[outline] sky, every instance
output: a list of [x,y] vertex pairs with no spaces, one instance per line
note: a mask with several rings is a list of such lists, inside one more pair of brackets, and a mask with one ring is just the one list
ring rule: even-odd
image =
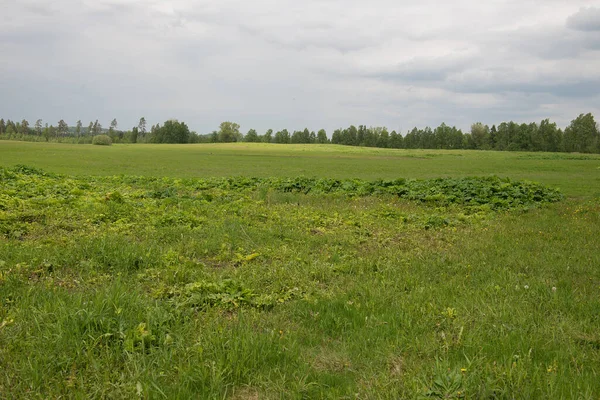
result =
[[441,122],[468,130],[474,121],[492,125],[503,121],[530,122],[549,118],[563,127],[580,114],[591,112],[600,120],[600,0],[455,0],[451,1],[353,0],[171,0],[0,0],[0,117],[16,120],[27,119],[31,125],[39,118],[55,126],[61,118],[73,126],[80,118],[85,126],[97,119],[106,128],[115,117],[121,130],[131,129],[143,115],[150,125],[174,118],[187,123],[191,130],[203,134],[216,130],[222,121],[238,122],[243,133],[254,127],[260,134],[269,129],[310,130],[343,128],[352,125],[383,126],[404,133],[413,127],[438,126]]

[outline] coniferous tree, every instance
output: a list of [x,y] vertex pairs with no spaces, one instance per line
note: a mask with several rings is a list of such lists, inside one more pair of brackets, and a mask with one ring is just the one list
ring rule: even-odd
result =
[[80,120],[78,120],[76,124],[76,133],[78,140],[81,135],[82,125],[82,121]]
[[146,133],[146,121],[145,117],[141,117],[138,124],[138,133],[141,137],[145,137]]
[[66,136],[68,132],[68,124],[62,119],[58,122],[57,131],[60,136]]
[[17,132],[15,124],[10,120],[7,120],[6,124],[5,133],[10,136],[9,137],[13,135]]
[[29,122],[25,119],[23,119],[21,123],[21,133],[24,135],[28,135],[29,133]]
[[38,119],[35,124],[35,129],[37,136],[42,136],[42,133],[43,123],[42,119]]
[[95,135],[101,134],[102,130],[102,125],[96,120],[93,125],[92,132],[93,137]]
[[9,119],[7,119],[6,124],[6,128],[5,132],[8,133],[16,133],[17,131],[15,123]]
[[47,140],[48,142],[50,138],[56,138],[59,132],[57,128],[56,129],[53,125],[49,125],[51,126],[48,129],[48,136]]
[[492,125],[491,129],[490,127],[489,140],[489,145],[491,149],[497,149],[497,142],[498,138],[496,126],[494,125]]
[[118,124],[116,118],[112,120],[110,125],[109,128],[108,134],[114,142],[117,142],[117,138],[116,129]]
[[43,135],[46,141],[48,142],[50,138],[50,130],[47,122],[43,131]]
[[138,138],[139,134],[139,129],[136,125],[136,127],[133,127],[129,136],[129,139],[128,139],[130,143],[137,143]]

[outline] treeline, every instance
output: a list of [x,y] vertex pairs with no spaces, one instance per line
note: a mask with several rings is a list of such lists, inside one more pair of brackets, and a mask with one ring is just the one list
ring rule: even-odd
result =
[[200,135],[191,131],[185,123],[174,120],[154,125],[148,130],[145,118],[141,118],[138,125],[126,131],[118,130],[118,122],[114,118],[107,130],[96,120],[85,127],[79,120],[74,127],[69,126],[64,120],[60,120],[56,126],[44,124],[38,119],[32,128],[26,120],[16,122],[0,119],[0,139],[40,141],[53,141],[79,143],[91,143],[94,136],[102,134],[109,135],[114,143],[203,143],[258,142],[288,144],[315,143],[324,144],[328,143],[355,146],[407,149],[469,149],[511,151],[532,151],[600,153],[600,131],[592,113],[578,115],[563,131],[554,123],[546,119],[538,123],[525,123],[505,122],[490,127],[479,122],[472,125],[469,132],[443,124],[435,128],[427,127],[423,129],[414,128],[403,135],[395,131],[390,132],[384,127],[351,126],[345,129],[335,129],[330,139],[323,128],[317,132],[306,129],[290,132],[286,128],[276,132],[270,129],[260,136],[255,129],[250,129],[246,134],[242,134],[239,125],[233,122],[224,122],[220,124],[219,129],[209,134]]
[[428,127],[422,129],[414,128],[403,136],[394,131],[389,133],[386,128],[368,128],[362,125],[358,127],[352,126],[346,129],[339,129],[333,132],[331,143],[338,144],[373,147],[415,149],[470,149],[489,150],[567,152],[600,153],[600,131],[591,113],[579,115],[564,131],[555,124],[546,119],[538,123],[526,123],[504,122],[498,125],[490,127],[481,123],[476,123],[471,126],[470,132],[465,133],[455,127],[450,127],[443,123],[435,129]]
[[[429,128],[421,129],[414,128],[403,137],[397,137],[393,131],[387,141],[389,147],[413,149],[470,149],[510,151],[580,152],[591,153],[600,153],[600,132],[592,114],[582,114],[572,121],[564,131],[555,124],[546,119],[538,123],[525,123],[519,124],[512,121],[490,127],[481,123],[476,123],[471,126],[470,132],[464,133],[459,129],[442,124],[434,129]],[[386,135],[383,131],[379,137],[382,144],[386,143]],[[346,134],[346,140],[353,138],[351,132]],[[360,132],[357,132],[357,142],[360,138]]]
[[100,135],[106,135],[110,137],[113,143],[194,143],[199,141],[199,136],[195,132],[191,132],[185,123],[174,120],[168,120],[162,125],[153,125],[148,132],[146,125],[146,120],[142,116],[138,125],[128,130],[120,130],[116,119],[112,120],[109,127],[105,129],[99,121],[91,122],[85,127],[79,119],[75,126],[69,126],[64,120],[60,120],[56,126],[45,123],[39,118],[32,127],[26,119],[19,122],[8,120],[0,119],[0,139],[31,141],[51,141],[73,143],[91,143],[94,137]]
[[117,129],[118,124],[114,118],[108,129],[103,128],[101,123],[92,121],[85,127],[80,119],[75,126],[70,126],[62,119],[55,125],[44,123],[42,119],[38,119],[33,126],[25,119],[19,122],[15,121],[0,119],[0,139],[32,141],[50,141],[76,143],[91,143],[94,136],[105,134],[110,135],[113,140],[117,142],[136,142],[136,137],[131,137],[132,131],[123,132]]
[[538,123],[525,123],[505,122],[490,127],[479,122],[472,125],[469,133],[455,127],[451,127],[443,123],[435,129],[428,127],[423,129],[415,128],[403,135],[394,131],[390,132],[384,127],[351,126],[345,129],[338,129],[333,132],[330,140],[323,128],[316,133],[307,129],[290,133],[287,129],[275,132],[271,128],[261,136],[252,128],[244,135],[240,132],[238,123],[226,122],[221,124],[219,130],[207,135],[198,135],[197,142],[233,142],[240,141],[290,144],[299,143],[328,143],[355,146],[407,149],[469,149],[490,150],[600,153],[600,132],[592,113],[578,115],[564,131],[547,118]]
[[245,135],[241,133],[239,124],[231,122],[222,122],[218,131],[214,131],[210,134],[206,135],[199,135],[198,141],[204,143],[250,142],[276,143],[283,144],[313,144],[317,143],[322,144],[331,143],[324,129],[319,130],[318,133],[312,132],[306,128],[301,131],[295,131],[291,133],[286,129],[275,132],[270,128],[263,135],[259,135],[256,130],[250,129]]

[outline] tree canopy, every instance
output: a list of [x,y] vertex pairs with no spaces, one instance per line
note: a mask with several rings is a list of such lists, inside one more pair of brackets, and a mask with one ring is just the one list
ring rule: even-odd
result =
[[504,122],[490,127],[480,122],[472,124],[469,132],[464,132],[459,128],[442,123],[437,127],[413,128],[404,134],[394,130],[389,132],[387,128],[379,126],[354,125],[334,130],[330,140],[325,130],[311,131],[307,128],[292,131],[268,129],[262,136],[254,129],[249,129],[245,136],[241,134],[239,123],[227,121],[221,123],[218,130],[202,135],[191,132],[185,123],[172,119],[160,124],[153,125],[148,133],[146,126],[146,119],[142,117],[137,125],[127,131],[119,130],[116,118],[111,121],[109,129],[103,129],[102,125],[97,119],[84,128],[82,121],[78,120],[75,126],[70,126],[63,118],[55,125],[43,124],[42,119],[37,119],[33,126],[25,119],[14,121],[0,117],[0,139],[61,141],[70,140],[79,143],[91,143],[93,136],[107,133],[115,143],[188,143],[211,142],[255,142],[289,144],[324,144],[329,143],[354,146],[415,149],[466,149],[491,150],[600,153],[600,129],[591,113],[578,115],[563,131],[555,123],[546,118],[540,122],[519,123],[512,121]]
[[152,143],[188,143],[190,138],[190,132],[188,127],[185,123],[172,119],[165,122],[162,127],[158,126],[152,133]]

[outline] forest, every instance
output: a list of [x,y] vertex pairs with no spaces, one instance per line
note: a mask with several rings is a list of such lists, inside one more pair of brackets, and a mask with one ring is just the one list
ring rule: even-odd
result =
[[600,130],[592,114],[581,114],[562,130],[547,118],[540,122],[520,123],[512,121],[490,126],[479,122],[472,124],[469,133],[443,123],[437,127],[414,128],[404,134],[384,127],[350,126],[344,129],[337,129],[329,136],[325,130],[311,131],[307,128],[290,132],[286,129],[276,131],[269,129],[261,136],[254,128],[243,134],[240,130],[240,125],[234,122],[222,122],[218,129],[208,134],[199,134],[190,130],[186,123],[175,120],[170,120],[148,127],[144,117],[140,118],[138,125],[130,129],[120,130],[116,119],[112,120],[107,130],[97,120],[84,127],[80,119],[73,127],[61,119],[55,127],[38,119],[33,126],[24,118],[22,122],[0,119],[0,140],[41,141],[75,143],[92,143],[95,136],[104,135],[111,139],[103,144],[118,143],[206,143],[257,142],[287,144],[338,144],[351,146],[408,149],[464,149],[510,151],[577,152],[586,153],[600,153]]

